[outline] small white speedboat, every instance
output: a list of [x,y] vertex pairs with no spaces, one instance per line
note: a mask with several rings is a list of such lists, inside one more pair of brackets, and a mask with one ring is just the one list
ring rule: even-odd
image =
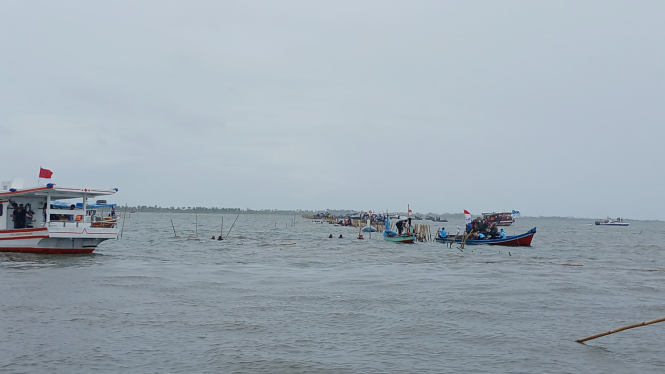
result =
[[608,217],[608,219],[595,221],[595,225],[606,226],[629,226],[629,223],[624,222],[624,220],[620,217],[613,219]]

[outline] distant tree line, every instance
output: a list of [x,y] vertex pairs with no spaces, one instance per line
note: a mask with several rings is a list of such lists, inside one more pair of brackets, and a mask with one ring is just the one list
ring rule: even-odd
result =
[[[317,213],[326,212],[334,216],[343,216],[355,211],[350,209],[300,210],[302,209],[294,210],[264,209],[259,210],[255,209],[245,208],[205,207],[199,206],[163,207],[156,205],[152,206],[142,205],[136,206],[128,206],[127,210],[133,212],[179,213],[195,213],[241,214],[264,214],[287,215],[313,215]],[[446,217],[453,217],[464,216],[461,214],[449,214],[427,213],[427,215]],[[395,213],[406,216],[406,212],[395,212]],[[125,209],[124,207],[117,207],[120,212]],[[415,213],[421,215],[420,213]]]

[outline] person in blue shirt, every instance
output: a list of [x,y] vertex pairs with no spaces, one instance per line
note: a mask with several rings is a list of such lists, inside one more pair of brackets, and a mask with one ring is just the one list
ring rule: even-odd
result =
[[501,229],[500,234],[500,239],[505,239],[506,237],[506,233],[505,235],[504,229]]
[[442,227],[442,228],[439,232],[440,237],[442,238],[446,238],[448,235],[444,227]]

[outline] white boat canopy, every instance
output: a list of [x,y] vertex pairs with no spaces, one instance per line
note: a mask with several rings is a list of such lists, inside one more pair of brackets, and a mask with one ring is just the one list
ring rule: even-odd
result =
[[117,188],[112,189],[84,188],[77,188],[57,187],[53,186],[40,187],[25,189],[11,189],[7,192],[0,192],[0,198],[35,197],[44,197],[49,196],[51,200],[82,198],[93,198],[99,196],[111,195],[115,194],[118,190]]

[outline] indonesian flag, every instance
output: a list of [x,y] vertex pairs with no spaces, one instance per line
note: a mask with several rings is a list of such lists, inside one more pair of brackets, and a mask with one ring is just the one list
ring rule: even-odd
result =
[[465,218],[465,222],[467,225],[471,223],[471,213],[469,211],[465,210],[464,209]]
[[39,178],[42,179],[49,179],[52,177],[53,173],[52,171],[40,167]]
[[39,177],[38,181],[38,185],[46,185],[50,180],[53,174],[53,172],[47,169],[42,168],[40,167]]

